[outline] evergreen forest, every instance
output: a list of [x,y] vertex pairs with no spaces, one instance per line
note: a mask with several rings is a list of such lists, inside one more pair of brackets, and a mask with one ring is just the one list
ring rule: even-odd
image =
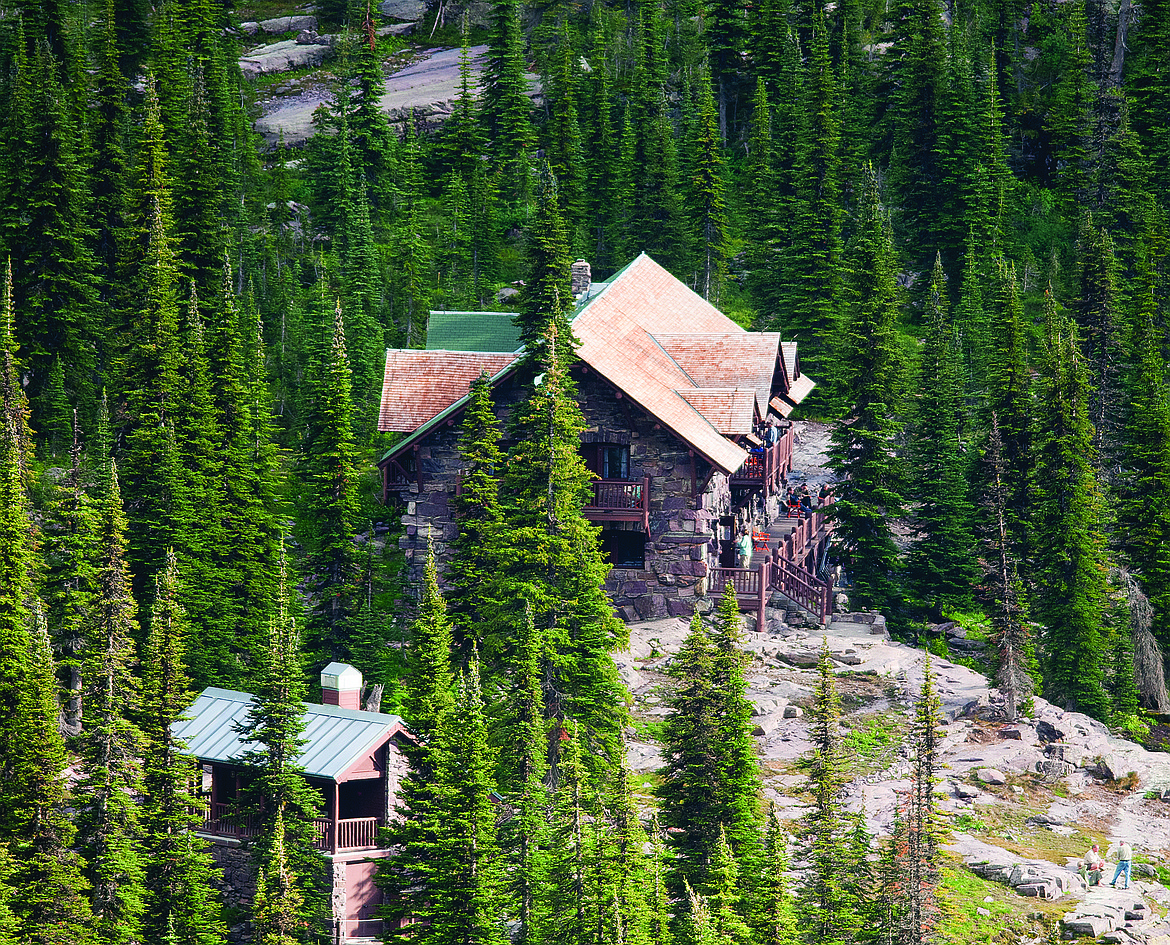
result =
[[[604,280],[643,251],[746,328],[782,332],[819,386],[796,417],[831,423],[836,557],[849,575],[851,606],[879,610],[907,642],[944,619],[982,627],[1012,715],[1037,695],[1140,738],[1168,700],[1163,655],[1170,642],[1170,4],[1165,0],[658,0],[479,4],[431,3],[417,43],[461,48],[459,92],[446,121],[390,120],[379,106],[388,57],[411,42],[379,33],[370,3],[318,0],[315,14],[334,39],[312,137],[292,148],[256,134],[258,82],[240,73],[241,21],[257,11],[219,0],[11,0],[0,20],[0,945],[285,945],[333,941],[326,862],[313,843],[321,799],[294,767],[321,667],[342,660],[365,673],[364,707],[401,715],[414,737],[379,876],[387,940],[433,945],[769,945],[931,942],[939,929],[938,701],[929,668],[914,711],[911,783],[892,835],[877,842],[841,801],[849,770],[828,649],[807,711],[814,748],[803,770],[810,814],[786,824],[763,806],[736,599],[716,588],[676,658],[653,809],[638,802],[625,756],[629,701],[612,656],[629,638],[603,589],[609,565],[582,510],[590,493],[574,384],[569,264],[580,257]],[[376,461],[395,440],[376,429],[386,347],[423,347],[429,310],[492,310],[510,305],[539,385],[502,426],[483,378],[460,421],[464,474],[448,568],[431,563],[421,587],[405,581],[397,508],[383,504]],[[248,902],[225,902],[221,871],[201,839],[200,772],[170,728],[209,685],[255,694],[245,738],[252,777],[238,804],[255,821]]]

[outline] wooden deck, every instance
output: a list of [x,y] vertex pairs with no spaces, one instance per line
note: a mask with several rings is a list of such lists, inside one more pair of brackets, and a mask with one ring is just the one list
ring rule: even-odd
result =
[[778,519],[769,530],[777,545],[767,551],[756,551],[747,568],[714,568],[711,572],[711,595],[721,595],[727,583],[732,583],[742,610],[757,610],[757,628],[764,628],[764,609],[772,593],[778,591],[823,623],[831,610],[832,588],[805,565],[808,559],[814,552],[821,553],[833,530],[833,522],[827,511],[832,499],[810,516],[797,519]]

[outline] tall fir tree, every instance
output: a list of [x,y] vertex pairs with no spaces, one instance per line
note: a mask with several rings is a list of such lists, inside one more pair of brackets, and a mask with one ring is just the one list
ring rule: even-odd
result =
[[142,716],[141,728],[145,741],[142,810],[145,900],[143,916],[143,942],[155,945],[220,945],[226,933],[220,914],[219,897],[213,884],[216,870],[203,841],[194,834],[201,821],[197,800],[190,791],[196,775],[196,765],[170,727],[193,702],[185,666],[186,643],[191,631],[180,601],[178,562],[172,552],[162,573],[156,577],[150,617],[150,630],[143,659]]
[[345,325],[339,303],[335,309],[330,339],[320,360],[306,432],[301,444],[297,472],[300,488],[298,534],[306,551],[305,569],[317,599],[308,623],[309,650],[321,663],[347,656],[346,622],[355,610],[354,596],[358,580],[359,564],[354,542],[360,523],[357,495],[357,453],[353,434],[352,377],[347,352]]
[[136,662],[134,639],[137,632],[136,605],[131,593],[129,573],[125,558],[125,522],[115,463],[108,466],[109,481],[97,508],[96,564],[90,618],[86,624],[87,651],[83,667],[85,719],[82,753],[82,777],[76,792],[80,808],[78,842],[88,864],[87,873],[92,886],[91,899],[99,941],[113,945],[138,941],[143,913],[143,870],[139,808],[134,796],[141,791],[142,733],[131,719],[138,709],[139,687],[133,673]]
[[532,106],[528,94],[523,30],[518,0],[493,0],[491,11],[491,26],[485,65],[481,79],[482,97],[481,111],[496,165],[502,169],[504,181],[503,192],[523,204],[528,196],[529,153],[535,141],[530,114]]
[[808,712],[813,749],[808,768],[808,786],[813,799],[812,811],[807,815],[809,875],[799,894],[798,913],[807,940],[825,943],[847,943],[851,941],[858,919],[847,890],[849,867],[842,793],[847,780],[840,725],[840,701],[833,674],[833,665],[825,643],[818,664],[818,680]]
[[729,221],[724,190],[724,164],[715,105],[709,80],[700,72],[696,128],[697,136],[691,162],[691,177],[689,184],[691,215],[697,238],[697,286],[704,298],[718,302],[722,285],[726,277],[729,252]]
[[322,799],[295,765],[305,745],[304,726],[306,683],[302,661],[299,627],[290,609],[285,561],[282,547],[277,612],[271,623],[268,648],[264,656],[248,716],[240,735],[243,742],[252,746],[244,758],[255,773],[246,800],[259,828],[252,854],[258,868],[270,868],[273,863],[284,863],[288,873],[269,874],[268,884],[277,883],[281,901],[274,904],[271,886],[265,886],[265,909],[295,910],[301,928],[319,929],[326,920],[325,861],[315,847],[317,832],[315,818]]
[[853,303],[840,350],[841,392],[846,408],[845,417],[832,434],[830,461],[841,482],[839,497],[833,508],[837,535],[849,565],[857,603],[889,609],[901,598],[898,592],[899,555],[891,532],[891,519],[899,513],[902,504],[900,467],[894,452],[895,439],[901,432],[900,408],[904,385],[902,355],[896,331],[898,300],[891,233],[879,201],[876,178],[870,168],[866,178],[863,207],[851,253]]
[[1036,467],[1037,519],[1035,558],[1039,578],[1035,612],[1045,629],[1044,679],[1046,695],[1053,701],[1101,719],[1109,717],[1109,700],[1104,688],[1105,641],[1101,632],[1106,579],[1104,542],[1101,535],[1102,497],[1094,468],[1093,429],[1088,414],[1088,380],[1074,325],[1058,308],[1049,289],[1045,314],[1046,349],[1040,377],[1036,429]]
[[559,344],[567,347],[572,338],[568,320],[574,304],[571,288],[569,248],[567,230],[558,195],[558,182],[546,165],[542,170],[542,186],[529,235],[528,255],[529,273],[522,295],[520,312],[513,319],[519,330],[519,342],[524,345],[528,360],[539,365],[546,356],[544,346],[550,321],[554,325]]
[[962,392],[956,335],[949,314],[941,257],[936,255],[925,311],[927,334],[922,352],[918,388],[920,392],[911,431],[911,461],[914,466],[915,497],[919,503],[916,516],[917,540],[907,562],[907,572],[919,599],[939,616],[943,607],[960,607],[970,603],[974,568],[971,517],[962,440]]

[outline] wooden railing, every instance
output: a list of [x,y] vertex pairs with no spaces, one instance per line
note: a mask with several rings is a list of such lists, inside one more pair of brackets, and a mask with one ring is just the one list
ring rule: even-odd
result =
[[779,591],[795,603],[824,622],[830,612],[832,601],[832,588],[802,565],[810,551],[828,538],[834,528],[827,508],[834,500],[829,496],[821,506],[809,516],[801,518],[792,532],[754,568],[712,568],[710,574],[712,595],[719,595],[730,581],[741,604],[754,604],[757,611],[757,630],[764,629],[764,608],[773,591]]
[[774,444],[753,449],[741,467],[731,475],[731,485],[740,487],[758,485],[763,487],[767,496],[779,491],[784,475],[792,468],[793,446],[793,430],[789,427],[779,430],[779,439]]
[[205,813],[203,827],[205,832],[216,836],[231,837],[238,839],[250,839],[256,837],[259,833],[259,827],[254,817],[240,815],[231,811],[232,804],[224,803],[209,804]]
[[649,533],[650,477],[626,480],[614,479],[597,479],[592,482],[593,496],[583,511],[589,521],[627,521],[642,522],[644,530]]
[[[328,852],[373,848],[377,847],[377,833],[381,826],[381,819],[377,817],[351,818],[338,820],[337,843],[334,847],[333,824],[332,818],[318,817],[314,821],[317,833],[314,848]],[[231,814],[231,805],[224,803],[216,803],[210,806],[204,817],[203,831],[214,836],[227,837],[243,840],[252,839],[259,835],[260,829],[255,818]]]

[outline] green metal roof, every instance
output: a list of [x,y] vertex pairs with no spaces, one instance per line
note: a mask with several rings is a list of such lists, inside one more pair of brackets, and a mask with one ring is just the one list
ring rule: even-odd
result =
[[429,317],[426,346],[428,350],[465,351],[491,353],[510,353],[519,349],[519,329],[512,323],[512,314],[499,312],[431,311]]

